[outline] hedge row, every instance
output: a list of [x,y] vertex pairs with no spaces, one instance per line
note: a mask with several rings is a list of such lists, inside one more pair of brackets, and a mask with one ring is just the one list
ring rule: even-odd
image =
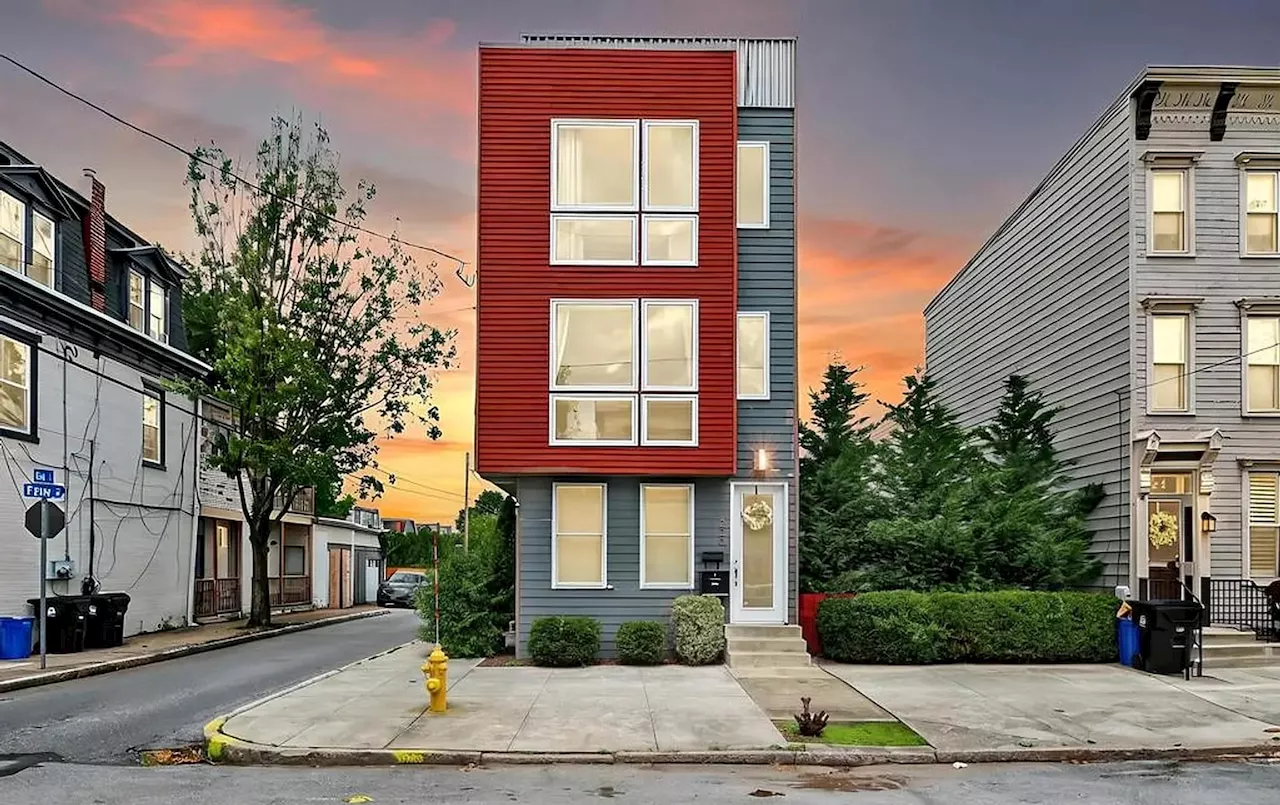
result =
[[855,663],[920,664],[956,662],[1054,663],[1081,662],[1114,662],[1117,658],[1115,614],[1118,604],[1111,596],[1090,593],[1002,591],[975,593],[869,592],[853,598],[828,598],[819,605],[817,624],[825,655],[839,661]]
[[[714,596],[684,595],[673,600],[669,642],[667,625],[652,621],[630,621],[620,624],[615,637],[618,659],[626,665],[659,665],[666,659],[670,642],[679,661],[687,665],[701,665],[720,662],[725,644],[724,628],[725,614],[722,603]],[[591,617],[558,615],[533,619],[527,646],[530,656],[536,665],[554,667],[569,667],[590,665],[598,659],[601,641],[601,622]]]

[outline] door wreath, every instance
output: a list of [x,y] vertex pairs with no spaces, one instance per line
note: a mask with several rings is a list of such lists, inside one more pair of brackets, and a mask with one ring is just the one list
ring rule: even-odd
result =
[[750,530],[761,530],[773,524],[773,511],[770,505],[764,501],[757,501],[743,508],[742,515],[743,521]]
[[1178,542],[1178,521],[1172,514],[1157,511],[1151,515],[1149,523],[1149,538],[1151,545],[1158,548],[1172,546]]

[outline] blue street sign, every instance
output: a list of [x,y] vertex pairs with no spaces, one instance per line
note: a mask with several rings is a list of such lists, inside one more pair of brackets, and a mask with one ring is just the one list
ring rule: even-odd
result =
[[23,496],[29,498],[34,498],[55,500],[59,500],[64,498],[66,494],[66,487],[58,484],[34,483],[27,483],[23,485]]
[[54,470],[50,469],[35,469],[33,473],[33,481],[37,483],[47,484],[51,484],[55,483],[55,477]]

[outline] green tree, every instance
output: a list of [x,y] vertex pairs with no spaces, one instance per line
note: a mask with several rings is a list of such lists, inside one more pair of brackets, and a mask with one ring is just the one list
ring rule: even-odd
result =
[[[476,498],[470,507],[472,520],[478,515],[497,515],[501,510],[504,500],[508,497],[505,493],[495,490],[483,490]],[[459,510],[455,520],[455,527],[459,532],[464,529],[465,522],[466,508]]]
[[[500,618],[514,617],[515,609],[516,560],[517,548],[517,523],[518,507],[514,497],[506,496],[494,522],[497,535],[497,548],[493,568],[493,589]],[[505,629],[506,624],[499,624]]]
[[[419,268],[394,238],[385,247],[359,235],[375,188],[363,183],[349,196],[340,178],[338,157],[322,127],[307,135],[302,121],[277,119],[257,153],[252,187],[234,176],[232,159],[215,146],[198,148],[186,176],[200,249],[192,261],[187,298],[195,318],[215,316],[217,337],[200,346],[214,370],[211,377],[186,389],[224,401],[234,411],[235,427],[214,440],[208,463],[237,479],[252,555],[251,626],[270,625],[270,607],[267,563],[270,534],[301,489],[320,486],[375,464],[377,435],[399,435],[414,421],[423,425],[429,438],[439,438],[439,409],[429,404],[433,372],[451,365],[453,333],[434,328],[417,316],[441,286],[431,267]],[[360,494],[381,492],[381,482],[369,473],[358,479]]]
[[340,519],[346,519],[357,502],[355,495],[351,494],[343,494],[343,486],[340,478],[324,483],[320,483],[315,487],[316,511],[316,516]]

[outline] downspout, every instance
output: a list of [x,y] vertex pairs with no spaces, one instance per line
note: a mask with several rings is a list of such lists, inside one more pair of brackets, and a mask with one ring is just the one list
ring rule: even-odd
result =
[[187,606],[186,621],[189,626],[195,625],[194,599],[195,589],[195,578],[198,541],[201,537],[200,530],[200,516],[201,506],[200,499],[201,439],[203,434],[202,399],[198,396],[194,398],[195,404],[195,416],[193,425],[196,429],[196,449],[193,453],[193,470],[192,481],[194,489],[192,508],[192,532],[187,589]]

